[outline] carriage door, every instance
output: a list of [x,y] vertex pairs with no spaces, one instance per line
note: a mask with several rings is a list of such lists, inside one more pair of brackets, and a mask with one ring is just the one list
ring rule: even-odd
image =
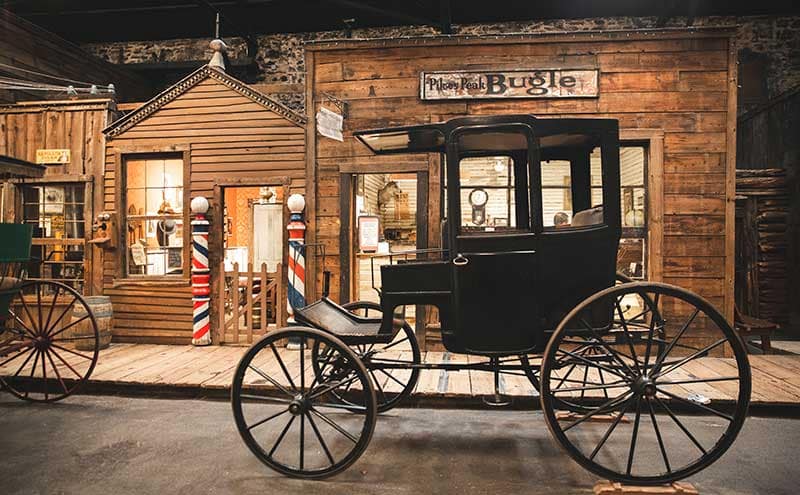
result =
[[538,314],[535,297],[536,242],[531,226],[530,202],[529,130],[515,126],[492,132],[464,132],[454,141],[455,147],[449,151],[448,162],[458,166],[448,167],[448,208],[452,213],[448,221],[453,223],[450,233],[455,315],[455,323],[460,345],[469,351],[486,353],[524,350],[534,347],[537,333],[531,325]]

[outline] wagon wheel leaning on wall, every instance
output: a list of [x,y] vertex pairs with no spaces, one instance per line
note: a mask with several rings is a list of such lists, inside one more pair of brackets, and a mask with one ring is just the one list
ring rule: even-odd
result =
[[54,402],[65,398],[79,390],[89,378],[97,362],[100,345],[100,336],[96,320],[88,304],[80,294],[72,288],[60,282],[38,280],[24,282],[17,289],[2,292],[3,305],[8,304],[6,317],[0,321],[0,384],[15,396],[25,400],[37,402]]
[[[722,315],[709,303],[698,295],[672,285],[649,282],[634,282],[608,288],[584,300],[564,318],[553,335],[542,358],[541,381],[541,405],[548,426],[556,440],[574,460],[595,474],[616,481],[639,484],[658,484],[672,482],[699,472],[720,457],[731,445],[741,428],[747,413],[751,389],[750,368],[743,343]],[[654,310],[658,308],[660,317],[651,319],[647,333],[640,340],[615,338],[614,332],[628,333],[628,318],[611,316],[626,298],[639,297]],[[578,368],[570,381],[563,380],[565,369]],[[576,350],[592,347],[597,352],[580,354]],[[567,404],[580,405],[583,409],[575,412]],[[663,325],[663,334],[655,331],[658,324]]]
[[[421,363],[421,353],[414,331],[408,323],[404,322],[403,327],[390,343],[383,344],[377,343],[352,345],[351,349],[364,363],[374,382],[376,389],[378,412],[385,412],[395,407],[413,392],[418,380],[420,369],[410,369],[410,365]],[[382,312],[380,304],[370,301],[355,301],[342,306],[353,313],[366,318],[382,318]],[[312,347],[312,363],[315,373],[319,373],[320,364],[330,357],[332,350],[317,345]],[[348,390],[344,386],[342,389],[333,391],[333,395],[344,404],[350,403],[346,398]]]

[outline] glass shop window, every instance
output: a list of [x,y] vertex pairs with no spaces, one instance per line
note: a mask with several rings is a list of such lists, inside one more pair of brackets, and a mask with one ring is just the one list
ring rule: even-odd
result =
[[647,149],[643,146],[623,146],[620,150],[621,215],[622,235],[617,260],[617,270],[632,278],[637,279],[647,279],[646,246],[647,232],[646,187],[645,182],[647,163]]
[[124,198],[126,221],[125,236],[127,267],[127,276],[147,276],[183,275],[184,263],[184,243],[183,239],[184,219],[183,190],[184,179],[182,158],[161,157],[141,157],[129,158],[125,161],[126,183]]
[[28,278],[37,279],[56,280],[67,284],[79,291],[83,291],[84,281],[84,260],[86,227],[85,206],[86,184],[81,182],[66,184],[41,184],[21,186],[22,212],[22,222],[33,225],[33,237],[31,255],[33,259],[28,269]]

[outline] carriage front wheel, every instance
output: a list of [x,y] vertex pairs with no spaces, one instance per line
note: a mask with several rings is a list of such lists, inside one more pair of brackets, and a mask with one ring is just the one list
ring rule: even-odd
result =
[[51,402],[61,400],[74,393],[87,381],[97,362],[100,344],[98,327],[89,305],[77,291],[62,283],[50,281],[28,281],[11,291],[4,291],[0,296],[8,306],[4,314],[0,314],[0,386],[23,400],[38,402]]
[[[730,447],[745,421],[751,390],[751,374],[744,345],[724,318],[707,300],[678,287],[660,283],[638,282],[609,288],[589,297],[570,312],[559,325],[545,351],[541,373],[541,405],[547,424],[555,438],[571,457],[591,472],[608,479],[634,484],[658,484],[672,482],[699,472],[715,461]],[[581,409],[565,408],[564,404],[581,405]]]
[[[232,407],[237,428],[246,445],[264,464],[285,475],[301,478],[323,478],[339,473],[355,462],[365,450],[373,434],[377,413],[376,396],[369,374],[361,361],[342,341],[331,334],[307,327],[290,327],[269,333],[250,348],[238,364],[232,384]],[[311,350],[315,345],[333,350],[315,372],[312,366]],[[289,337],[304,342],[302,350],[286,350],[285,345]],[[346,403],[339,401],[343,388],[347,388]]]

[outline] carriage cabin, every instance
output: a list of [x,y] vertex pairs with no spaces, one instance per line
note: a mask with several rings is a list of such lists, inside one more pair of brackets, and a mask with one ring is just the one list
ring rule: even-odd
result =
[[212,282],[210,307],[213,317],[213,342],[247,342],[284,318],[282,289],[285,280],[286,220],[285,201],[292,192],[304,192],[305,118],[265,95],[225,73],[223,69],[205,65],[104,129],[106,138],[103,210],[111,215],[112,236],[100,246],[104,254],[103,292],[112,299],[115,319],[114,340],[120,342],[187,343],[192,339],[193,321],[192,290],[190,282],[192,199],[201,195],[209,200],[208,266]]
[[[446,153],[432,148],[419,153],[376,154],[354,135],[361,130],[433,124],[460,117],[528,114],[542,121],[553,118],[614,119],[619,125],[619,247],[616,270],[636,280],[664,281],[696,291],[721,309],[729,320],[733,315],[733,213],[735,149],[736,67],[732,31],[724,29],[659,30],[478,37],[456,37],[318,42],[306,45],[307,115],[311,118],[322,108],[332,109],[331,96],[347,102],[342,143],[307,130],[307,241],[324,243],[327,249],[325,265],[332,273],[333,298],[341,302],[375,298],[370,265],[380,265],[375,254],[443,246],[444,213],[447,208],[442,191],[449,176],[444,167]],[[505,193],[514,170],[508,157],[475,156],[470,180],[485,187],[461,199],[461,216],[496,231],[511,228],[516,220],[514,195]],[[589,196],[572,196],[580,178],[564,165],[541,170],[541,211],[535,217],[543,229],[574,223],[578,210],[598,205],[599,183],[591,182]],[[421,345],[439,346],[441,327],[436,311],[410,307]],[[320,293],[322,284],[309,276],[309,300]],[[323,263],[321,258],[308,260],[310,272],[320,274]],[[398,218],[407,221],[403,231],[395,226]]]

